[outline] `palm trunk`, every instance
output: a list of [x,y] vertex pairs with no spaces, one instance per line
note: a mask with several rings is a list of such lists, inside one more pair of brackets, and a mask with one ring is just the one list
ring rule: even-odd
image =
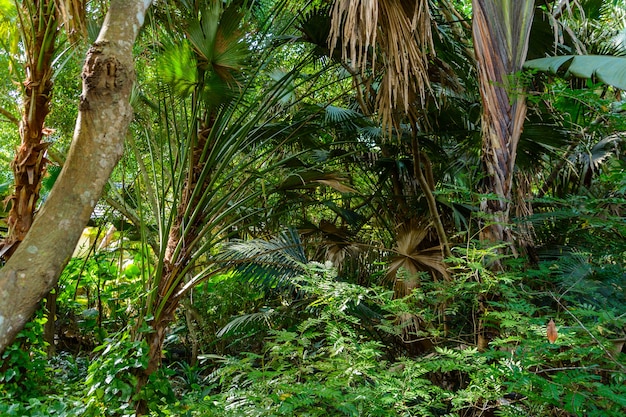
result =
[[5,260],[12,255],[32,225],[33,217],[41,186],[41,180],[45,172],[47,143],[43,141],[45,130],[45,119],[49,112],[52,89],[52,65],[57,29],[57,21],[56,8],[52,0],[37,0],[23,12],[23,19],[27,26],[22,28],[26,42],[25,48],[26,58],[25,72],[26,77],[23,83],[23,101],[22,116],[19,128],[21,143],[11,164],[14,175],[14,192],[8,199],[11,205],[7,220],[8,233],[1,245],[0,253]]
[[518,142],[521,134],[526,113],[525,97],[519,92],[514,91],[510,78],[521,68],[526,56],[529,35],[534,9],[534,1],[521,2],[514,0],[473,0],[473,33],[478,69],[481,96],[483,104],[482,125],[483,134],[482,161],[484,172],[483,190],[485,197],[481,204],[481,211],[487,215],[487,223],[481,232],[481,240],[488,242],[506,242],[512,245],[513,239],[509,226],[509,220],[514,169]]
[[[159,369],[162,363],[162,352],[168,326],[173,321],[175,312],[178,306],[179,298],[171,296],[168,298],[165,284],[174,282],[177,277],[177,269],[172,266],[171,262],[166,262],[161,280],[164,285],[159,285],[157,292],[157,296],[154,301],[155,305],[163,304],[163,307],[159,315],[150,322],[151,332],[144,336],[149,347],[148,362],[147,368],[137,373],[137,383],[135,389],[138,394],[144,388],[152,374]],[[147,415],[149,411],[146,399],[142,398],[135,403],[136,416],[140,416]],[[173,288],[174,294],[178,288]]]
[[[520,70],[526,57],[530,30],[534,13],[534,1],[504,0],[473,0],[473,37],[479,77],[479,86],[483,105],[482,122],[482,161],[484,177],[482,187],[484,195],[481,204],[481,210],[485,217],[485,224],[480,233],[480,240],[489,244],[505,242],[514,250],[512,233],[509,226],[513,178],[517,148],[526,114],[525,97],[519,92],[514,91],[511,77]],[[480,294],[478,301],[476,336],[477,347],[481,350],[485,349],[493,335],[498,333],[497,323],[489,329],[484,321],[489,301],[497,298],[497,294]],[[500,269],[502,265],[498,261],[488,266],[495,269]]]
[[[26,27],[22,27],[23,38],[27,40],[25,46],[26,60],[25,71],[26,77],[24,81],[22,117],[19,123],[19,131],[21,143],[11,164],[14,176],[14,191],[8,198],[11,207],[7,218],[8,234],[0,244],[0,256],[7,261],[25,237],[32,224],[41,186],[41,180],[45,173],[47,143],[43,141],[45,133],[45,120],[49,112],[53,84],[51,79],[53,72],[52,63],[57,34],[57,8],[52,0],[36,0],[34,4],[26,7],[23,16],[23,23],[27,23]],[[46,295],[46,312],[47,320],[44,333],[44,339],[48,344],[48,357],[52,356],[55,351],[54,341],[55,329],[56,293],[52,291]]]

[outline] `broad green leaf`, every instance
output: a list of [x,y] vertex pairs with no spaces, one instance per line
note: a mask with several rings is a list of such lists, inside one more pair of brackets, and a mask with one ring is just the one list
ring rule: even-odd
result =
[[523,67],[527,69],[535,69],[555,74],[563,73],[565,77],[573,76],[583,78],[588,78],[595,77],[602,82],[620,89],[626,89],[626,58],[622,57],[593,55],[567,55],[562,56],[542,58],[527,61]]

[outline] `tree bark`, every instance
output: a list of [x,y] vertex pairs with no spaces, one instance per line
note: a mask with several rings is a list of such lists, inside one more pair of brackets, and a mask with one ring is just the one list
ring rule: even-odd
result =
[[134,78],[132,48],[152,0],[112,0],[99,37],[88,51],[83,71],[83,89],[73,141],[66,163],[49,197],[25,238],[0,272],[0,352],[4,351],[31,316],[42,297],[56,285],[59,275],[69,260],[77,242],[113,169],[122,155],[124,138],[133,115],[129,100]]
[[45,312],[47,320],[44,326],[44,339],[47,344],[47,357],[50,358],[55,355],[56,349],[55,341],[56,325],[57,297],[58,295],[58,285],[46,294]]

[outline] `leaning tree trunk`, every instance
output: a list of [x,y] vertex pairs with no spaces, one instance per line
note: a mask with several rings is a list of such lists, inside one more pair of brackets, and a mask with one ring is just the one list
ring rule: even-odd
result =
[[98,39],[88,51],[83,71],[83,89],[73,142],[65,165],[49,197],[25,238],[0,272],[0,353],[4,350],[29,319],[42,297],[54,287],[62,270],[70,259],[76,244],[111,173],[122,154],[125,134],[132,118],[132,109],[129,102],[134,76],[132,48],[151,0],[112,0]]
[[521,91],[516,91],[511,79],[521,69],[527,53],[529,36],[534,10],[534,1],[504,0],[473,0],[473,34],[483,108],[482,119],[482,162],[485,176],[483,184],[484,199],[481,205],[481,211],[487,215],[487,223],[481,232],[481,240],[489,242],[503,242],[512,243],[512,236],[508,226],[514,169],[518,144],[526,114],[525,98]]

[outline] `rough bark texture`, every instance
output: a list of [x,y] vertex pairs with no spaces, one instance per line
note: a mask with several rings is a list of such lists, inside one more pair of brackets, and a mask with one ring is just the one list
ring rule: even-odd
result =
[[33,6],[24,12],[28,16],[31,10],[35,10],[35,15],[30,17],[29,27],[23,29],[26,57],[25,71],[26,77],[23,83],[23,98],[22,117],[19,126],[19,130],[21,143],[11,164],[14,175],[14,190],[12,195],[7,198],[10,208],[7,220],[8,234],[0,244],[0,255],[5,259],[9,258],[26,235],[32,224],[41,186],[41,179],[45,172],[47,143],[43,141],[45,132],[45,119],[49,112],[49,104],[51,99],[53,70],[52,65],[57,29],[56,8],[51,0],[34,1]]
[[0,272],[0,352],[4,350],[31,316],[42,297],[54,287],[62,270],[68,262],[109,176],[122,154],[124,138],[132,116],[132,110],[129,99],[134,78],[132,48],[151,0],[113,0],[99,36],[88,52],[83,70],[83,90],[73,142],[65,165],[50,195],[26,237]]
[[525,97],[521,93],[516,91],[510,77],[521,69],[527,53],[528,39],[534,11],[534,1],[502,0],[473,0],[473,35],[478,69],[480,89],[483,106],[482,123],[483,135],[482,160],[485,176],[483,184],[483,191],[486,196],[481,205],[481,209],[487,216],[487,223],[481,234],[481,239],[488,242],[512,241],[512,236],[508,228],[513,174],[518,142],[521,134],[526,113]]

